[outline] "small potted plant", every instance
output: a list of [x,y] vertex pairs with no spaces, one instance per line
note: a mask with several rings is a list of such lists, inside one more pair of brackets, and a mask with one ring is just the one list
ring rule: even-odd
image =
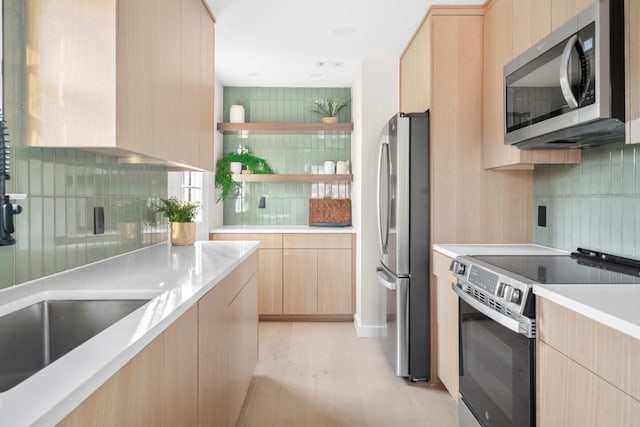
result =
[[172,245],[181,246],[193,245],[196,237],[196,228],[193,220],[198,210],[198,206],[190,202],[183,202],[173,197],[166,199],[161,199],[161,205],[156,207],[156,211],[164,214],[171,224],[171,241]]
[[338,123],[338,118],[337,116],[340,110],[347,106],[347,101],[343,99],[337,98],[325,98],[327,99],[318,100],[314,101],[314,105],[311,110],[321,115],[323,123]]
[[234,172],[231,169],[231,164],[238,162],[245,166],[251,173],[260,174],[274,174],[273,170],[269,165],[266,160],[255,156],[250,153],[248,148],[240,146],[236,151],[227,153],[226,155],[217,161],[215,177],[215,187],[221,190],[218,202],[229,195],[234,184],[233,175]]

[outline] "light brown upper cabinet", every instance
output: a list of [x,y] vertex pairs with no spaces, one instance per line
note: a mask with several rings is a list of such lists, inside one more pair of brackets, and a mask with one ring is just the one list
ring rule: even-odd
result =
[[551,32],[551,0],[518,0],[513,2],[513,57],[517,56],[533,45],[535,43]]
[[496,0],[489,3],[485,9],[484,22],[483,101],[483,164],[486,169],[500,168],[509,169],[532,169],[534,164],[559,163],[580,163],[580,152],[575,150],[520,150],[514,147],[504,145],[504,94],[503,69],[504,65],[536,41],[549,33],[548,28],[548,0],[539,1],[531,0]]
[[594,3],[594,0],[552,0],[552,14],[551,16],[552,30],[557,28]]
[[432,69],[431,60],[432,56],[431,49],[431,34],[432,20],[429,15],[422,23],[414,35],[409,45],[403,55],[400,65],[400,108],[402,112],[424,112],[431,108],[431,83]]
[[214,131],[213,105],[214,71],[213,67],[214,21],[206,5],[200,0],[98,0],[88,3],[81,0],[52,0],[44,2],[28,2],[26,7],[27,69],[27,145],[42,147],[71,147],[97,150],[127,158],[138,157],[146,161],[193,169],[213,170],[212,148]]
[[625,0],[625,15],[626,19],[625,32],[626,60],[626,86],[627,90],[626,99],[627,143],[640,143],[640,39],[640,3],[635,0]]

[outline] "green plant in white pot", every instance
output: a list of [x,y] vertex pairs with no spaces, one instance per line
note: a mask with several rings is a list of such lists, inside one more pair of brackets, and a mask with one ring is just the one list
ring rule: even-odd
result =
[[347,101],[343,99],[337,98],[326,98],[324,99],[315,101],[311,111],[321,114],[323,123],[338,123],[338,118],[337,116],[340,111],[347,106]]
[[181,246],[193,245],[196,237],[196,225],[193,221],[199,207],[193,203],[180,201],[174,197],[166,199],[161,199],[161,205],[156,207],[156,211],[164,214],[171,224],[171,241],[172,245]]

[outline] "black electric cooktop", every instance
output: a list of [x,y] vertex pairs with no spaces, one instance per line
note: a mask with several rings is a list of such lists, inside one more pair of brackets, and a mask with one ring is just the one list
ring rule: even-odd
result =
[[601,262],[571,255],[542,256],[538,255],[513,255],[511,256],[471,256],[473,258],[498,267],[529,279],[541,284],[640,284],[640,269],[608,262]]

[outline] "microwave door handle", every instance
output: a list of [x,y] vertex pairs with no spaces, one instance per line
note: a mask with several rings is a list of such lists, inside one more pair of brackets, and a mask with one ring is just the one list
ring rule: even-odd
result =
[[573,49],[578,39],[578,35],[573,35],[568,41],[564,48],[561,58],[560,73],[560,86],[564,97],[569,107],[573,109],[578,108],[578,103],[571,89],[571,85],[569,81],[569,68]]

